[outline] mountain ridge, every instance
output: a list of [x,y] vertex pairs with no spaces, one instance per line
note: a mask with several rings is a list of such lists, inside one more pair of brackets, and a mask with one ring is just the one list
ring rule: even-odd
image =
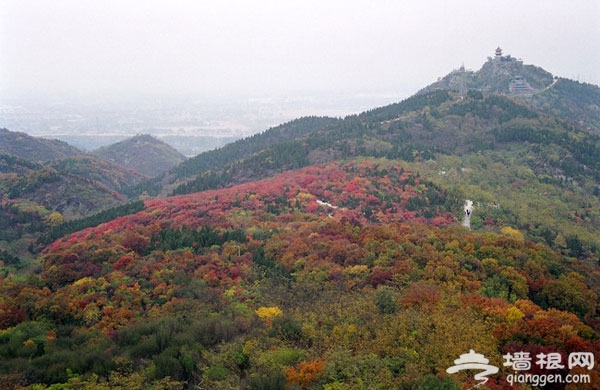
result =
[[62,141],[33,137],[25,133],[19,132],[15,132],[2,128],[0,131],[0,154],[7,154],[12,155],[34,162],[45,162],[56,159],[85,155],[86,153]]
[[596,135],[600,135],[600,88],[596,85],[584,83],[553,75],[542,68],[534,65],[527,65],[521,60],[502,53],[502,49],[498,48],[493,58],[489,57],[478,71],[467,70],[462,66],[416,93],[421,94],[440,89],[445,89],[465,94],[470,90],[480,91],[486,93],[495,93],[514,98],[523,102],[548,115],[557,116],[574,124]]
[[11,263],[19,263],[18,259],[24,263],[36,256],[37,240],[58,225],[94,215],[99,212],[121,206],[129,201],[124,193],[128,188],[141,182],[149,177],[131,169],[124,168],[113,163],[81,151],[61,141],[33,137],[26,134],[1,129],[0,136],[0,213],[2,221],[0,225],[0,248],[3,258],[11,259]]
[[[437,165],[439,171],[472,172],[472,175],[460,175],[462,183],[452,182],[448,176],[436,177],[436,183],[458,190],[464,198],[478,196],[477,203],[503,205],[501,214],[491,209],[480,210],[481,221],[486,219],[499,229],[504,219],[524,231],[529,239],[546,242],[554,248],[573,253],[584,247],[588,254],[600,251],[600,206],[598,181],[600,177],[600,137],[580,126],[548,114],[514,97],[472,90],[463,93],[435,88],[430,92],[418,94],[403,101],[317,126],[281,143],[264,144],[263,148],[228,164],[210,164],[210,158],[199,173],[189,170],[182,172],[172,171],[165,188],[171,189],[173,194],[183,194],[225,187],[270,176],[289,169],[297,169],[314,164],[361,157],[397,159],[414,164],[416,170],[439,176],[430,166]],[[484,183],[488,180],[495,185],[473,186],[468,176],[476,176],[478,182]],[[535,203],[544,212],[536,213],[522,205]],[[512,178],[497,170],[500,165],[517,176]],[[558,204],[562,213],[547,213]],[[566,193],[576,202],[570,206],[566,200]],[[490,166],[499,179],[489,177]],[[538,198],[540,193],[553,194],[549,197]],[[201,155],[190,161],[201,160],[209,155]],[[566,211],[572,206],[581,211]],[[457,203],[455,212],[459,213],[461,205]],[[236,144],[243,145],[245,141],[240,139]],[[479,228],[485,228],[485,224],[478,223]],[[583,221],[577,215],[586,215]],[[458,160],[451,156],[462,156]]]
[[180,163],[186,160],[186,157],[168,144],[150,135],[145,134],[141,134],[107,146],[102,147],[92,152],[92,154],[126,168],[133,169],[149,177],[157,176],[174,167]]

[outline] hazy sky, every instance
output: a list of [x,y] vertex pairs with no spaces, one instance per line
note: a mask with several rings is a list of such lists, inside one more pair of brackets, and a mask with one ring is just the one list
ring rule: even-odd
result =
[[600,83],[600,0],[404,0],[389,1],[327,0],[275,1],[257,0],[140,1],[126,0],[1,0],[0,5],[0,93],[2,97],[25,94],[37,96],[60,94],[80,95],[193,94],[198,96],[269,95],[292,95],[317,92],[340,93],[414,92],[464,64],[467,68],[478,69],[499,45],[505,53],[542,67],[554,74],[596,84]]

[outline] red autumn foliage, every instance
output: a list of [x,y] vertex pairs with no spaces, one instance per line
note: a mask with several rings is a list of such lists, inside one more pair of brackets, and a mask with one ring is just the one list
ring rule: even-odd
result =
[[422,282],[418,282],[409,286],[406,290],[404,295],[401,300],[402,304],[407,307],[411,306],[434,305],[440,301],[442,296],[439,288],[435,285],[429,284]]

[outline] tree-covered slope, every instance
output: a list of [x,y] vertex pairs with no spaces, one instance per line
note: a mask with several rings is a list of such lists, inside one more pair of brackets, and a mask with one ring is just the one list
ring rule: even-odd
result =
[[[174,194],[182,194],[218,188],[271,176],[276,173],[313,164],[363,156],[399,159],[420,165],[416,169],[427,174],[428,179],[440,179],[440,172],[451,169],[461,175],[447,176],[444,185],[459,192],[463,198],[472,198],[477,202],[503,206],[494,210],[497,220],[509,220],[526,233],[529,239],[540,240],[540,234],[556,249],[582,245],[587,253],[597,253],[600,247],[600,222],[598,218],[600,203],[600,138],[579,127],[539,112],[520,102],[504,96],[471,91],[465,95],[442,90],[417,95],[399,103],[345,118],[288,141],[266,144],[261,149],[230,163],[212,163],[208,155],[199,155],[196,161],[204,161],[202,172],[175,180]],[[238,141],[239,148],[245,141]],[[568,236],[570,245],[565,244]]]
[[[17,201],[23,199],[34,202],[50,210],[59,212],[69,218],[84,216],[97,211],[123,203],[126,199],[116,190],[124,184],[123,180],[132,179],[140,180],[140,176],[122,171],[114,166],[107,166],[102,162],[86,158],[79,158],[57,161],[47,165],[32,163],[14,156],[0,155],[0,195],[5,202]],[[120,172],[125,175],[119,181]]]
[[525,100],[543,112],[550,115],[560,115],[560,117],[596,135],[600,135],[600,87],[590,84],[582,83],[564,78],[558,78],[551,88],[547,88]]
[[62,141],[33,137],[27,134],[19,132],[14,132],[7,129],[0,129],[0,154],[12,155],[33,162],[43,162],[56,159],[85,155],[82,151]]
[[17,267],[26,267],[35,255],[38,245],[38,237],[67,222],[127,203],[127,198],[120,192],[133,183],[141,181],[144,177],[137,172],[129,171],[108,162],[85,156],[74,157],[51,161],[44,164],[27,161],[15,156],[0,155],[0,250],[10,259],[9,263]]
[[[434,159],[436,153],[448,155],[463,155],[485,150],[501,150],[517,143],[531,144],[537,165],[544,166],[549,175],[598,180],[600,168],[599,137],[567,122],[542,114],[523,104],[499,95],[487,95],[474,91],[465,96],[442,90],[409,98],[400,103],[354,115],[282,142],[276,140],[250,148],[248,153],[221,154],[219,150],[200,155],[193,160],[203,164],[186,164],[177,169],[176,179],[184,184],[175,190],[176,194],[187,193],[208,188],[204,176],[214,181],[214,174],[222,174],[221,184],[234,183],[264,177],[275,173],[316,163],[358,156],[401,158],[408,161],[418,159]],[[236,143],[237,148],[243,148],[248,140],[241,140]],[[560,155],[559,159],[551,156]]]
[[[219,172],[243,161],[264,150],[271,146],[292,141],[337,122],[337,119],[322,117],[307,117],[297,119],[246,138],[228,144],[220,148],[202,153],[183,162],[164,175],[146,181],[128,191],[129,196],[136,196],[142,193],[167,196],[174,193],[188,193],[194,191],[177,187],[190,181],[198,183],[192,185],[195,189],[215,188],[225,183],[220,177],[215,176],[215,172]],[[283,167],[270,173],[282,172],[286,169]],[[253,175],[254,178],[261,178],[266,176]],[[250,177],[241,181],[250,181]],[[211,184],[205,184],[207,179]]]
[[[503,354],[521,351],[567,354],[583,351],[600,354],[597,317],[600,273],[596,262],[562,255],[542,243],[528,242],[514,226],[506,225],[494,232],[477,232],[458,227],[459,216],[452,212],[461,201],[399,160],[360,159],[307,167],[251,183],[170,198],[147,200],[144,210],[71,235],[53,243],[43,257],[40,272],[21,280],[0,275],[0,378],[5,386],[49,385],[57,382],[73,388],[124,386],[131,388],[343,388],[462,388],[477,384],[470,375],[448,375],[445,370],[461,355],[472,349],[484,354],[501,372],[489,378],[491,389],[506,386],[505,376],[513,371],[503,365]],[[598,367],[586,372],[594,382],[600,380]],[[563,368],[562,375],[580,372]]]
[[223,167],[244,159],[272,145],[292,141],[326,127],[338,121],[336,119],[324,117],[307,117],[297,119],[273,128],[268,129],[264,132],[234,142],[216,150],[205,152],[184,162],[173,170],[178,178],[184,178],[190,175],[196,175],[208,170],[214,170],[219,167]]
[[185,156],[167,144],[149,135],[138,135],[117,143],[103,147],[93,152],[93,154],[101,158],[126,168],[134,170],[149,177],[153,177],[158,176],[172,168],[185,160]]
[[50,161],[46,165],[55,169],[62,174],[76,176],[84,177],[90,180],[101,184],[114,191],[123,192],[130,187],[138,184],[148,178],[137,170],[124,168],[119,165],[110,162],[106,160],[89,156],[82,156]]
[[38,237],[60,230],[57,226],[75,219],[83,218],[121,205],[129,201],[124,193],[128,188],[148,178],[132,169],[127,169],[105,160],[88,155],[62,142],[32,137],[26,134],[0,129],[0,150],[4,152],[0,156],[0,197],[3,201],[0,205],[0,260],[7,260],[12,266],[28,268],[38,248]]

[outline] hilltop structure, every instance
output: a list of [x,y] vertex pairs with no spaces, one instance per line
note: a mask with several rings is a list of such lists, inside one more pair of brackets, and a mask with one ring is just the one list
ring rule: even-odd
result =
[[494,51],[494,56],[489,56],[480,70],[474,72],[466,69],[462,66],[421,91],[423,93],[438,89],[449,89],[463,94],[470,90],[477,90],[487,93],[495,93],[522,98],[528,98],[552,85],[554,81],[553,75],[540,68],[530,65],[524,65],[522,59],[506,55],[501,47],[497,47]]
[[490,57],[488,60],[492,62],[494,66],[494,70],[500,74],[508,75],[512,76],[509,83],[508,90],[505,94],[511,96],[528,96],[533,95],[536,91],[527,81],[527,80],[523,75],[521,70],[523,66],[523,60],[514,58],[509,55],[503,57],[503,50],[498,46],[495,51],[495,56],[492,61]]
[[496,47],[498,48],[495,51],[495,58],[498,60],[502,58],[502,49],[500,47]]

